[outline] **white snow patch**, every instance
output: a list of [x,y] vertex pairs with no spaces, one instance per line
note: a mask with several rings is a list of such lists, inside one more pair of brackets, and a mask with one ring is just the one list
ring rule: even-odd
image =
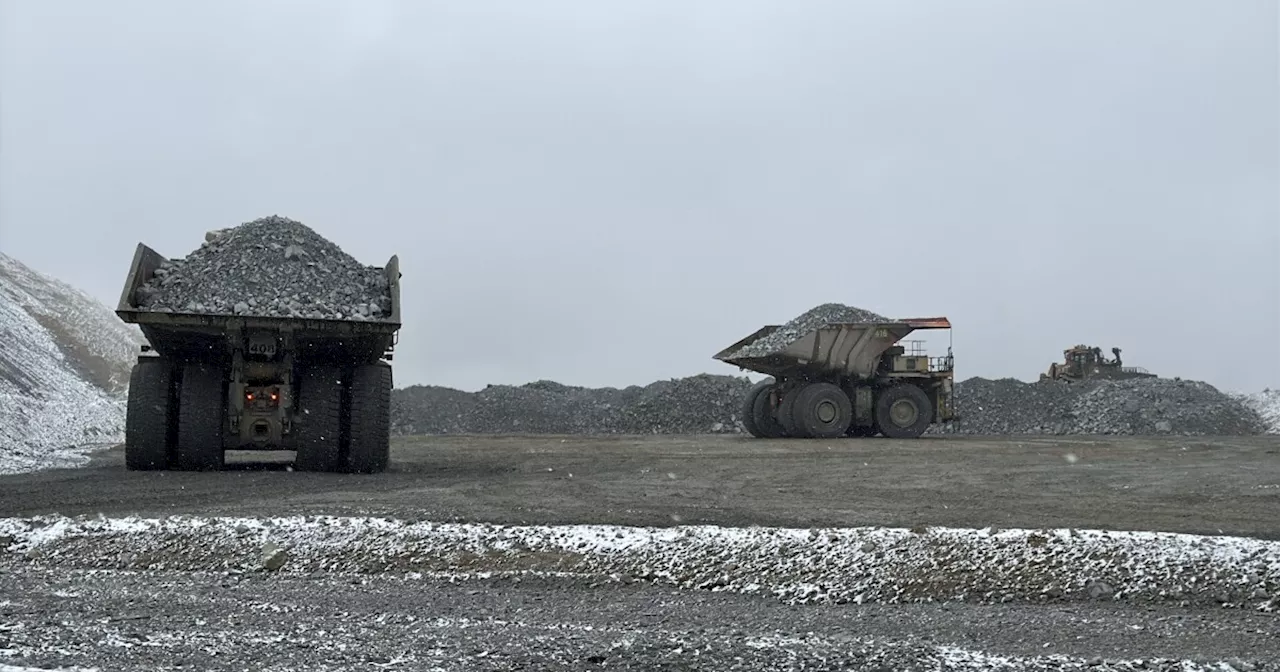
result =
[[1272,610],[1280,606],[1280,542],[1238,537],[1064,529],[998,531],[935,527],[922,530],[874,527],[805,529],[698,526],[650,528],[603,525],[524,526],[396,521],[384,518],[338,517],[221,518],[178,516],[159,519],[45,517],[0,519],[0,535],[13,538],[12,553],[34,552],[38,562],[89,569],[259,570],[260,549],[268,540],[287,550],[288,560],[280,572],[353,572],[477,579],[525,574],[587,577],[604,582],[644,580],[693,589],[768,593],[788,602],[912,602],[946,600],[980,601],[1065,599],[1193,602]]
[[1260,392],[1251,394],[1237,393],[1233,395],[1260,415],[1266,427],[1267,433],[1280,434],[1280,389],[1272,389],[1268,388]]
[[[125,401],[129,372],[143,338],[136,328],[122,322],[109,308],[73,287],[32,270],[0,252],[0,343],[5,344],[0,356],[0,474],[79,465],[85,461],[87,452],[122,441]],[[75,362],[65,353],[75,352]]]

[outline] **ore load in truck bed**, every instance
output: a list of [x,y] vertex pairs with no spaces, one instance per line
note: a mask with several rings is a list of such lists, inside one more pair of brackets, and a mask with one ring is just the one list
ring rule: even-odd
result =
[[139,242],[116,312],[123,321],[138,324],[152,346],[162,355],[191,358],[211,349],[221,349],[229,332],[257,329],[287,331],[295,336],[296,354],[303,359],[376,360],[394,347],[394,336],[400,325],[398,258],[393,255],[385,267],[365,266],[305,225],[283,217],[273,216],[207,234],[204,245],[182,259],[169,259]]
[[151,276],[136,289],[135,304],[139,310],[196,314],[230,314],[250,316],[322,319],[384,320],[391,316],[390,285],[384,268],[364,265],[300,222],[278,216],[270,216],[207,234],[205,243],[182,259],[163,260]]

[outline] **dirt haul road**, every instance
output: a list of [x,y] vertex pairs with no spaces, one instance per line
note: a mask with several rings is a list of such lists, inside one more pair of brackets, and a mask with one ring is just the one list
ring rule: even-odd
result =
[[[1280,442],[1274,438],[929,438],[916,441],[759,441],[733,437],[540,437],[398,438],[389,474],[359,477],[250,469],[213,474],[125,472],[118,449],[98,456],[87,468],[0,477],[0,665],[113,669],[293,669],[978,670],[1280,670]],[[1094,532],[1101,529],[1236,535],[1253,539]]]
[[121,449],[103,452],[86,468],[0,477],[0,517],[45,514],[169,515],[178,513],[253,516],[308,514],[388,516],[439,521],[550,524],[833,526],[1065,527],[1239,535],[1280,540],[1280,437],[1184,438],[1103,437],[927,438],[919,440],[765,441],[729,436],[651,437],[512,436],[508,437],[416,437],[396,439],[389,474],[357,476],[254,470],[213,473],[124,471]]

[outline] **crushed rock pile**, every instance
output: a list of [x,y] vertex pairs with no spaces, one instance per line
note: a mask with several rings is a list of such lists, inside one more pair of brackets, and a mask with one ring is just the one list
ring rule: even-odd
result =
[[831,324],[885,322],[890,320],[871,311],[836,303],[825,303],[817,306],[794,318],[781,326],[776,330],[738,350],[732,357],[764,357],[781,350],[799,338],[810,332]]
[[738,433],[745,431],[741,421],[741,400],[752,384],[747,378],[705,374],[626,388],[589,388],[564,385],[550,381],[539,381],[519,386],[493,385],[474,393],[436,386],[414,386],[395,390],[392,397],[392,432],[401,435],[424,434],[502,434],[506,433],[561,434],[671,434]]
[[151,311],[327,319],[371,320],[386,319],[391,309],[389,286],[383,267],[365,266],[304,224],[287,218],[274,215],[206,234],[206,243],[182,259],[168,259],[134,295],[139,308]]
[[108,446],[123,440],[125,395],[132,366],[144,341],[140,330],[122,323],[110,308],[70,285],[35,271],[7,255],[0,254],[0,473],[15,473],[77,465],[87,460],[86,454],[96,448]]
[[[493,385],[474,393],[436,386],[416,386],[395,390],[392,399],[392,427],[395,434],[686,434],[743,433],[740,403],[752,384],[748,378],[706,374],[620,389],[572,387],[545,380],[520,386]],[[985,435],[1021,434],[1082,435],[1258,435],[1268,430],[1263,416],[1243,399],[1223,393],[1203,382],[1159,378],[1069,383],[1054,381],[1024,382],[1020,380],[971,378],[956,385],[958,422],[929,428],[934,433]]]
[[932,427],[931,432],[997,435],[1003,434],[1240,435],[1255,435],[1265,432],[1263,420],[1257,412],[1239,399],[1224,393],[1204,382],[1161,378],[1085,381],[1081,382],[1043,381],[1028,383],[1013,379],[970,378],[956,385],[956,403],[959,420],[944,427]]

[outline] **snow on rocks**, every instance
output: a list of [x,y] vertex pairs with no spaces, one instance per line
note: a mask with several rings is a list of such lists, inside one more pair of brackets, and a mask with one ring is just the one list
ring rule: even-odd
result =
[[1268,388],[1259,393],[1251,394],[1240,394],[1232,395],[1238,400],[1258,414],[1264,426],[1266,433],[1275,434],[1280,434],[1280,389],[1272,389]]
[[1272,611],[1280,607],[1280,541],[1151,532],[1117,532],[1064,529],[1037,530],[853,528],[801,529],[694,526],[647,528],[601,525],[527,526],[410,522],[379,518],[295,517],[256,519],[177,516],[162,519],[49,517],[0,519],[0,539],[7,540],[8,557],[68,568],[204,571],[262,571],[265,545],[287,551],[288,561],[274,568],[275,573],[348,572],[488,577],[511,574],[591,576],[603,581],[650,581],[684,588],[772,595],[789,603],[830,602],[906,603],[940,601],[1000,602],[1089,601],[1093,600],[1218,605]]
[[885,322],[890,320],[871,311],[836,303],[825,303],[812,308],[782,325],[776,330],[739,349],[732,357],[764,357],[782,350],[795,341],[810,332],[831,324]]
[[391,309],[388,280],[382,267],[365,266],[301,222],[274,215],[226,229],[208,232],[205,243],[184,258],[167,261],[134,295],[138,308],[154,311],[326,319],[369,320],[386,319]]
[[0,253],[0,338],[5,346],[0,351],[0,473],[15,473],[40,469],[73,466],[86,461],[85,454],[102,445],[116,443],[123,438],[124,398],[131,368],[143,340],[140,332],[122,323],[106,306],[64,283],[36,272]]

